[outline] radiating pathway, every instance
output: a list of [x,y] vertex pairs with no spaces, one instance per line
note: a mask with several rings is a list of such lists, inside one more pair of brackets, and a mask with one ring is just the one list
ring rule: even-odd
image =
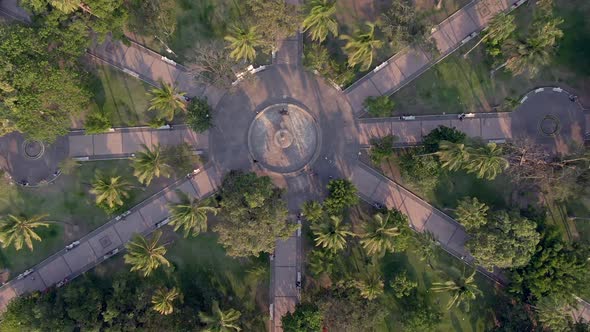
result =
[[69,156],[75,158],[82,160],[86,159],[90,160],[119,158],[130,157],[133,153],[143,150],[143,145],[151,148],[156,145],[169,146],[185,143],[197,150],[204,150],[208,148],[208,132],[200,133],[196,133],[185,125],[176,125],[170,128],[156,129],[144,127],[118,128],[109,133],[90,135],[85,135],[83,131],[72,132],[67,138],[69,147]]
[[491,18],[500,12],[512,9],[527,0],[474,0],[442,22],[434,28],[431,37],[436,44],[439,54],[434,54],[418,46],[409,47],[399,52],[348,88],[344,91],[356,113],[361,113],[364,109],[363,104],[365,99],[370,96],[389,95],[397,91],[470,40],[473,35],[486,27]]
[[80,239],[80,244],[73,249],[68,251],[62,249],[32,268],[33,272],[26,277],[19,280],[14,279],[3,285],[0,289],[0,308],[4,309],[10,300],[25,293],[35,291],[42,291],[58,283],[66,278],[70,280],[99,264],[109,258],[109,254],[116,249],[123,250],[125,245],[135,233],[146,235],[156,229],[156,224],[169,216],[167,203],[177,201],[175,190],[181,190],[189,195],[200,199],[211,195],[220,185],[221,173],[216,167],[210,167],[190,179],[183,179],[132,208],[127,216],[122,219],[115,218]]

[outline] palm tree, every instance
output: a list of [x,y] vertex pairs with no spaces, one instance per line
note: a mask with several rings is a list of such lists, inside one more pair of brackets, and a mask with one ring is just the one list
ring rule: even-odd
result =
[[372,63],[375,52],[383,46],[383,42],[379,40],[375,39],[375,25],[371,23],[365,23],[369,28],[368,32],[357,31],[354,36],[342,35],[340,38],[347,41],[343,49],[348,56],[348,66],[353,67],[359,64],[361,65],[361,70],[365,71],[369,69]]
[[180,202],[171,204],[169,205],[170,215],[170,225],[174,226],[174,231],[177,231],[181,228],[183,228],[184,237],[192,236],[196,236],[201,232],[207,232],[207,213],[217,214],[217,209],[210,206],[210,202],[206,200],[201,202],[194,198],[190,197],[184,192],[177,190],[175,194],[180,198]]
[[93,188],[89,191],[96,196],[96,203],[99,205],[104,204],[112,209],[116,207],[124,205],[124,199],[129,198],[129,191],[131,187],[130,183],[126,181],[120,176],[116,176],[110,177],[101,175],[100,173],[97,173],[94,181],[92,184]]
[[313,275],[318,276],[322,275],[323,273],[330,274],[333,272],[334,265],[335,253],[332,251],[317,248],[312,250],[308,257],[308,262],[310,273],[311,271]]
[[314,41],[323,42],[327,37],[329,32],[336,36],[338,35],[338,24],[334,17],[336,10],[335,3],[330,0],[312,0],[309,4],[309,13],[303,21],[302,23],[303,31],[307,31],[309,30],[311,38]]
[[509,167],[509,161],[503,157],[503,149],[495,143],[489,143],[479,148],[470,148],[470,157],[468,162],[466,163],[465,167],[468,173],[476,173],[477,178],[481,178],[491,180],[495,179],[497,175],[501,173]]
[[33,240],[40,241],[43,239],[34,231],[35,228],[43,226],[44,227],[49,227],[49,223],[41,221],[48,215],[38,215],[28,218],[10,214],[5,218],[0,220],[0,242],[2,242],[2,247],[6,248],[12,244],[18,252],[23,246],[24,242],[30,250],[33,251]]
[[510,15],[505,13],[500,13],[493,17],[490,21],[489,26],[486,28],[485,33],[477,43],[463,55],[465,57],[478,46],[484,41],[489,41],[493,43],[498,43],[505,40],[509,38],[511,34],[515,31],[516,25],[514,22],[514,15]]
[[140,183],[144,184],[147,186],[150,184],[154,177],[161,177],[159,176],[170,177],[172,174],[172,167],[167,162],[166,158],[159,144],[155,146],[151,149],[144,145],[142,145],[144,151],[138,152],[134,158],[133,165],[134,171],[133,175],[137,177]]
[[552,53],[550,48],[544,47],[536,40],[530,40],[526,42],[516,41],[508,42],[506,43],[509,55],[509,57],[505,64],[506,68],[515,75],[520,75],[527,72],[530,77],[534,77],[539,72],[540,68],[548,65],[551,61]]
[[153,296],[151,301],[153,305],[152,308],[159,313],[163,315],[167,315],[171,314],[174,310],[174,302],[181,294],[179,290],[175,287],[171,289],[160,288],[156,290]]
[[176,112],[180,110],[184,110],[186,106],[182,100],[178,98],[183,96],[186,94],[184,92],[180,92],[174,87],[166,82],[160,81],[161,88],[155,88],[151,89],[149,94],[152,98],[151,97],[150,103],[149,110],[158,110],[164,113],[165,116],[168,121],[172,121]]
[[354,286],[360,291],[360,295],[364,298],[368,300],[374,300],[383,293],[384,283],[374,267],[369,267],[369,272],[361,276],[356,280],[354,282]]
[[202,331],[209,332],[224,332],[241,331],[241,329],[238,325],[238,321],[242,313],[234,309],[230,309],[226,311],[221,310],[217,301],[214,301],[212,305],[212,315],[203,312],[199,312],[199,317],[202,323],[206,323],[206,328]]
[[152,237],[149,241],[144,237],[140,235],[136,235],[132,240],[125,245],[128,252],[124,257],[125,263],[132,265],[131,271],[141,271],[146,278],[148,276],[161,265],[170,266],[169,261],[164,256],[167,250],[164,246],[158,243],[161,237],[162,233],[160,230],[153,233]]
[[446,141],[441,141],[439,144],[439,150],[435,153],[439,158],[442,163],[442,167],[452,171],[456,171],[464,167],[465,164],[470,158],[469,152],[465,145],[461,143],[454,143]]
[[248,28],[242,28],[234,26],[232,30],[232,35],[225,36],[225,40],[229,42],[228,48],[231,50],[230,57],[236,60],[243,60],[247,62],[253,62],[256,57],[256,52],[255,48],[262,45],[261,37],[254,25]]
[[393,252],[395,251],[395,238],[401,234],[400,228],[392,223],[391,218],[391,214],[387,213],[384,217],[382,214],[374,214],[372,221],[365,224],[364,229],[365,233],[361,237],[360,243],[366,251],[368,255],[371,255],[388,251]]
[[311,222],[315,222],[320,220],[322,218],[323,214],[323,208],[321,204],[319,202],[315,201],[308,201],[303,204],[302,209],[302,213],[305,218],[306,219]]
[[468,230],[472,229],[477,228],[484,225],[487,221],[487,213],[489,208],[484,202],[479,202],[477,198],[467,197],[459,201],[457,208],[455,212],[457,221],[463,225]]
[[342,218],[337,216],[330,216],[328,219],[312,224],[311,228],[313,233],[316,246],[328,249],[332,251],[338,251],[344,249],[347,241],[345,237],[355,235],[350,230],[349,226],[342,224]]
[[447,306],[447,310],[456,305],[465,304],[467,312],[469,309],[469,301],[476,299],[477,296],[482,294],[482,292],[475,283],[475,275],[476,271],[474,270],[470,276],[466,277],[464,275],[458,280],[451,280],[444,282],[433,283],[436,287],[432,287],[431,290],[435,292],[451,292],[451,298]]
[[437,241],[433,233],[429,231],[424,231],[424,232],[416,234],[416,238],[418,242],[419,248],[418,253],[421,261],[425,261],[431,269],[435,269],[434,268],[431,262],[432,258],[434,258],[438,252],[439,246],[440,245]]

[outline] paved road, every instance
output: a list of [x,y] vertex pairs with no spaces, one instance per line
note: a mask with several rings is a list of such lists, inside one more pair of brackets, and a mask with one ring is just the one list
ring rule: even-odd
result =
[[389,95],[395,92],[419,76],[433,65],[440,61],[463,45],[471,34],[480,31],[486,27],[490,19],[498,13],[512,8],[519,0],[474,0],[442,22],[434,28],[431,38],[436,44],[439,54],[434,54],[417,46],[408,47],[395,55],[344,91],[356,113],[362,113],[364,109],[363,102],[369,96]]
[[[454,115],[447,115],[419,116],[412,120],[402,120],[398,118],[368,118],[359,120],[359,141],[362,146],[369,146],[372,138],[378,138],[393,134],[398,137],[397,143],[401,145],[412,145],[419,144],[424,136],[434,129],[440,126],[454,127],[472,137],[479,137],[487,141],[498,141],[522,138],[526,137],[534,140],[537,144],[545,146],[552,153],[565,155],[571,152],[577,147],[583,145],[586,135],[590,129],[590,113],[584,111],[583,107],[570,99],[570,93],[559,88],[547,88],[535,89],[524,96],[520,105],[514,112],[498,113],[474,113],[473,117],[465,118],[461,121]],[[558,130],[550,136],[545,132],[552,129]]]
[[176,125],[169,129],[155,129],[147,127],[125,128],[119,128],[112,132],[102,134],[90,135],[85,135],[83,131],[71,133],[67,138],[68,150],[69,157],[80,158],[88,157],[90,160],[128,157],[135,152],[143,150],[142,144],[151,147],[159,144],[163,146],[174,145],[186,143],[196,150],[203,150],[209,147],[208,132],[202,133],[196,133],[184,125]]
[[220,186],[221,172],[215,167],[210,167],[190,179],[184,179],[158,193],[130,210],[130,214],[122,220],[112,219],[107,223],[80,239],[80,245],[69,251],[62,250],[54,254],[33,268],[35,272],[20,280],[14,279],[0,288],[0,308],[4,309],[10,300],[25,293],[35,291],[41,291],[58,283],[66,278],[71,279],[88,270],[107,259],[106,255],[116,249],[122,250],[126,242],[136,233],[147,235],[156,229],[155,224],[170,216],[166,204],[177,201],[174,190],[178,189],[193,197],[202,198],[211,194]]

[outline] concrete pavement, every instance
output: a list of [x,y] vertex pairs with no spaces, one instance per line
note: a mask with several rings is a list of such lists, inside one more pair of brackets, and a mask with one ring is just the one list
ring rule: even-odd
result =
[[83,159],[88,158],[89,160],[122,158],[129,157],[135,152],[143,150],[142,144],[151,147],[159,144],[163,146],[180,145],[178,144],[186,143],[196,150],[203,150],[209,147],[208,132],[200,133],[196,133],[185,125],[176,125],[169,129],[157,129],[146,127],[141,127],[119,128],[109,133],[90,135],[85,135],[83,131],[72,132],[67,138],[67,142],[69,149],[69,157]]
[[362,113],[364,109],[363,103],[367,97],[392,94],[419,76],[425,71],[455,51],[471,39],[473,35],[486,27],[490,19],[500,12],[511,10],[516,6],[525,2],[527,0],[475,0],[470,3],[433,28],[431,38],[437,46],[438,54],[427,51],[417,45],[411,46],[399,52],[349,87],[344,92],[356,113]]
[[80,244],[73,249],[68,251],[64,249],[54,254],[36,266],[32,268],[33,272],[26,277],[19,280],[14,279],[0,287],[0,311],[4,310],[10,300],[25,293],[35,291],[41,291],[58,283],[66,278],[70,280],[99,264],[110,257],[109,254],[116,249],[121,251],[134,234],[148,234],[156,229],[156,224],[169,216],[167,203],[177,201],[175,189],[181,190],[191,196],[201,199],[210,195],[218,188],[221,182],[221,174],[220,170],[212,166],[199,173],[192,178],[181,180],[134,207],[129,211],[127,216],[121,219],[116,218],[112,220],[80,239]]

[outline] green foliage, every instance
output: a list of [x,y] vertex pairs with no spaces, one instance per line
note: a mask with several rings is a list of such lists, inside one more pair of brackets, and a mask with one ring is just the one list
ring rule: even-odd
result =
[[588,277],[589,263],[586,250],[576,247],[570,248],[558,238],[559,234],[550,231],[545,233],[529,263],[522,267],[514,270],[511,277],[510,291],[521,296],[525,299],[540,299],[548,297],[569,302],[573,301],[573,296],[590,281]]
[[327,188],[329,193],[328,196],[324,202],[324,208],[331,214],[338,214],[346,209],[355,205],[358,203],[358,196],[356,195],[357,191],[353,184],[349,180],[343,179],[338,179],[336,180],[332,180],[328,183]]
[[94,179],[90,193],[96,195],[96,203],[99,207],[104,208],[107,212],[117,208],[123,206],[125,201],[130,195],[131,184],[125,180],[120,176],[115,176],[109,177],[97,172]]
[[428,36],[429,29],[425,23],[423,18],[418,15],[413,4],[408,0],[395,0],[391,2],[391,6],[386,12],[382,13],[378,24],[389,41],[395,49],[400,49],[414,43],[424,43]]
[[187,123],[190,128],[198,133],[206,132],[205,131],[212,127],[213,123],[211,113],[211,107],[208,103],[206,99],[193,98],[190,102],[187,108]]
[[506,298],[495,306],[495,311],[494,315],[497,321],[497,325],[489,331],[498,332],[508,332],[531,331],[539,331],[535,327],[533,321],[531,321],[530,309],[522,303],[513,300],[508,298]]
[[377,214],[373,216],[372,220],[364,224],[364,232],[361,236],[360,243],[368,255],[383,254],[387,252],[398,252],[406,250],[409,244],[410,234],[410,230],[408,226],[409,222],[407,216],[397,210],[393,210],[383,214]]
[[409,279],[405,271],[403,273],[396,275],[393,280],[390,281],[390,286],[393,290],[395,297],[399,299],[401,298],[410,296],[413,292],[418,286],[417,282]]
[[371,96],[366,98],[363,104],[365,108],[369,114],[375,117],[389,117],[393,115],[393,110],[395,106],[395,102],[387,95],[381,95],[383,96],[373,97]]
[[237,171],[232,171],[224,178],[219,198],[221,222],[213,228],[219,235],[219,243],[226,248],[228,255],[236,257],[252,256],[258,256],[260,252],[272,253],[274,251],[276,238],[287,238],[296,230],[297,225],[286,224],[288,213],[285,202],[282,198],[282,191],[274,186],[268,176],[259,177],[254,173],[245,173]]
[[179,92],[176,87],[174,87],[166,82],[160,81],[161,88],[154,87],[154,88],[150,90],[150,97],[151,95],[149,110],[157,110],[161,112],[163,117],[165,117],[168,121],[172,121],[176,112],[178,111],[185,110],[186,106],[183,101],[178,98],[184,95],[184,92]]
[[464,170],[468,173],[475,173],[476,177],[482,179],[493,180],[500,174],[509,167],[509,163],[507,159],[503,157],[503,149],[495,143],[488,143],[482,146],[473,146],[460,143],[453,143],[446,141],[439,142],[439,149],[436,153],[440,160],[442,167],[452,171]]
[[270,53],[271,50],[278,50],[278,42],[296,34],[299,30],[302,19],[300,11],[300,6],[294,5],[281,0],[247,0],[246,2],[250,10],[248,14],[252,22],[260,28],[263,47]]
[[340,39],[347,41],[342,50],[348,55],[348,67],[354,67],[360,64],[360,71],[367,71],[371,67],[376,51],[383,46],[383,42],[375,38],[375,25],[371,23],[366,23],[368,31],[364,32],[361,30],[356,30],[353,36],[345,35],[341,35]]
[[464,143],[466,138],[466,134],[454,128],[447,127],[442,125],[430,131],[425,137],[424,135],[422,142],[427,153],[434,153],[438,151],[440,142],[445,141],[457,144],[458,143]]
[[423,154],[424,150],[421,148],[412,148],[404,151],[399,157],[398,163],[402,177],[406,179],[410,179],[416,182],[423,190],[428,191],[433,190],[437,185],[439,181],[439,177],[442,171],[440,163],[434,155]]
[[472,229],[476,229],[483,226],[487,221],[487,214],[489,207],[485,203],[479,202],[477,198],[473,197],[466,197],[459,201],[457,208],[455,212],[457,221],[463,225],[468,231]]
[[167,159],[159,144],[150,149],[144,144],[143,146],[144,151],[137,152],[133,160],[132,166],[134,169],[133,175],[136,176],[139,182],[148,186],[155,177],[170,177],[172,174],[172,168],[170,164],[168,164]]
[[486,49],[489,54],[493,56],[501,54],[501,46],[513,33],[516,29],[516,25],[514,22],[515,16],[510,14],[500,13],[491,19],[485,34],[482,39],[486,44]]
[[338,23],[334,17],[336,10],[335,3],[331,0],[312,0],[308,2],[308,13],[302,23],[303,32],[309,32],[312,40],[313,41],[323,42],[327,37],[330,32],[334,36],[338,36]]
[[239,320],[241,315],[240,311],[233,309],[229,309],[225,311],[221,310],[217,301],[214,301],[212,305],[212,315],[204,312],[199,312],[199,317],[202,322],[206,324],[206,328],[202,332],[222,332],[241,331],[241,328],[239,326]]
[[302,213],[306,220],[310,221],[311,222],[317,222],[323,217],[324,213],[322,205],[319,202],[315,201],[308,201],[303,204],[302,209]]
[[572,331],[573,320],[571,316],[571,308],[566,301],[550,297],[543,297],[538,301],[536,308],[539,320],[545,328],[553,332],[567,332]]
[[103,113],[99,112],[95,112],[88,115],[84,124],[85,134],[97,134],[107,132],[111,129],[112,126],[108,117]]
[[34,229],[40,227],[49,227],[49,223],[41,221],[47,217],[47,215],[37,215],[29,218],[21,216],[17,216],[9,214],[8,216],[1,219],[0,222],[0,240],[3,248],[6,248],[13,244],[17,251],[22,249],[24,243],[33,252],[33,240],[40,241],[43,239],[36,233]]
[[416,302],[408,305],[403,308],[406,309],[402,312],[401,321],[403,327],[403,331],[414,332],[432,331],[436,330],[436,326],[442,321],[442,313],[438,310],[427,303],[425,299],[418,297]]
[[336,256],[334,252],[330,250],[327,250],[315,247],[311,251],[307,257],[308,259],[308,266],[310,271],[314,276],[319,277],[324,273],[329,275],[333,273]]
[[331,57],[330,53],[324,44],[317,44],[315,43],[310,45],[304,45],[303,66],[309,70],[315,70],[322,76],[330,80],[340,86],[345,86],[351,83],[355,77],[354,71],[350,68]]
[[357,276],[353,282],[354,287],[359,291],[361,297],[367,300],[372,301],[376,299],[383,294],[384,290],[384,283],[376,266],[368,266],[367,271]]
[[319,308],[314,304],[306,303],[300,304],[297,304],[293,313],[288,313],[281,318],[282,327],[285,332],[321,332],[323,316]]
[[161,265],[170,266],[170,263],[164,256],[167,250],[159,241],[163,233],[159,230],[154,232],[149,240],[141,235],[135,235],[132,240],[125,245],[127,252],[124,257],[125,263],[132,265],[131,271],[138,271],[142,273],[144,277],[148,277],[155,270]]
[[91,94],[86,90],[83,78],[70,66],[71,59],[67,49],[60,47],[70,45],[57,42],[50,38],[56,38],[57,34],[45,33],[39,29],[12,24],[14,25],[0,25],[0,76],[0,103],[4,105],[1,116],[13,124],[15,129],[24,133],[30,138],[49,142],[54,141],[57,137],[68,133],[71,121],[70,116],[77,114],[89,104]]
[[535,251],[536,246],[540,240],[540,236],[537,232],[535,222],[529,220],[513,212],[509,214],[505,211],[499,211],[489,218],[488,222],[480,228],[473,229],[472,233],[473,237],[467,241],[466,247],[476,259],[479,264],[485,267],[489,270],[494,266],[501,268],[520,267],[524,266],[529,262]]
[[457,280],[451,280],[444,282],[437,282],[433,283],[433,287],[430,289],[434,292],[450,292],[451,298],[447,305],[447,310],[451,309],[454,306],[464,305],[466,311],[469,311],[469,303],[477,298],[477,297],[482,295],[482,291],[477,286],[475,282],[475,275],[476,271],[475,270],[468,276],[463,275]]
[[116,276],[114,280],[98,278],[91,274],[80,277],[64,287],[60,288],[50,288],[47,292],[39,293],[31,293],[18,298],[10,303],[0,322],[0,330],[9,332],[32,331],[73,331],[77,329],[88,331],[131,331],[135,330],[156,331],[189,331],[198,323],[195,318],[197,313],[190,306],[182,306],[181,302],[177,302],[177,307],[172,314],[164,316],[151,309],[151,296],[154,286],[152,281],[127,272]]
[[394,144],[397,139],[397,137],[393,135],[388,135],[381,138],[375,138],[371,139],[371,148],[369,153],[372,161],[375,165],[380,165],[383,160],[387,160],[390,156],[391,157],[394,151]]
[[165,156],[166,163],[170,165],[177,176],[181,176],[193,170],[201,161],[199,156],[195,154],[193,147],[186,143],[181,143],[183,144],[167,146],[163,152]]
[[314,237],[315,245],[322,248],[335,252],[343,250],[346,246],[348,236],[354,236],[355,234],[350,231],[349,225],[342,224],[342,218],[337,216],[331,216],[324,220],[313,223],[311,227]]
[[174,302],[178,299],[182,297],[182,295],[178,289],[176,287],[169,289],[161,288],[157,289],[152,297],[151,301],[153,305],[152,309],[163,315],[168,315],[173,313],[174,309]]
[[214,207],[210,206],[211,203],[208,199],[201,202],[194,198],[190,197],[184,192],[177,190],[176,193],[180,202],[169,204],[170,215],[171,214],[169,224],[174,227],[174,231],[177,231],[181,228],[183,228],[184,237],[192,236],[196,236],[202,232],[207,232],[207,224],[208,214],[216,215],[218,210]]
[[231,50],[230,57],[238,61],[242,60],[249,63],[253,62],[256,58],[256,48],[262,45],[261,37],[257,30],[257,26],[252,26],[245,28],[234,26],[231,31],[231,35],[226,35],[224,39],[230,44],[226,47]]
[[129,12],[129,19],[127,25],[131,30],[145,36],[156,36],[163,40],[167,40],[175,33],[177,23],[175,9],[175,0],[133,0],[128,2]]

